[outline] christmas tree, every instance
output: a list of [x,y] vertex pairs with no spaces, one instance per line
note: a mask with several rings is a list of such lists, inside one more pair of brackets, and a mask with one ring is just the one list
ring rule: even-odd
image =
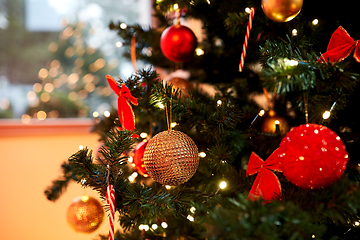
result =
[[[64,176],[54,182],[45,192],[49,200],[56,201],[71,180],[95,190],[108,201],[110,220],[114,210],[119,213],[119,223],[124,231],[115,233],[115,239],[357,239],[359,222],[359,158],[357,149],[359,144],[359,127],[356,120],[360,56],[356,40],[360,37],[355,25],[351,5],[331,1],[303,2],[298,0],[228,1],[206,0],[180,1],[163,0],[154,2],[154,15],[157,21],[152,29],[135,25],[122,29],[118,23],[110,22],[110,29],[117,31],[130,51],[125,57],[134,63],[138,60],[146,61],[155,67],[144,69],[134,69],[134,74],[127,79],[118,79],[107,76],[108,82],[118,99],[118,111],[95,125],[94,130],[100,133],[103,144],[98,153],[86,148],[72,155],[62,166]],[[194,45],[194,37],[182,24],[185,19],[197,20],[205,33]],[[170,76],[165,85],[155,68],[173,72],[181,69],[189,78]],[[200,87],[205,83],[217,90],[212,94]],[[175,39],[181,39],[179,46]],[[110,240],[114,238],[110,230]],[[113,190],[114,200],[110,197]]]

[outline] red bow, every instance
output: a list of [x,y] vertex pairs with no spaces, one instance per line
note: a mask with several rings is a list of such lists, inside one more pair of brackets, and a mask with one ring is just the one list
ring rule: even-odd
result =
[[258,174],[253,184],[247,199],[253,200],[253,201],[260,198],[260,196],[265,200],[270,201],[268,200],[279,199],[281,195],[281,186],[279,180],[275,174],[271,170],[282,172],[279,169],[278,157],[277,148],[268,158],[265,162],[256,154],[253,151],[250,157],[246,173],[247,176],[253,175],[257,173]]
[[[138,105],[138,102],[136,98],[132,96],[130,90],[126,87],[124,83],[121,84],[121,88],[119,87],[117,83],[110,75],[106,75],[106,78],[111,88],[118,96],[118,113],[120,122],[122,127],[127,130],[132,131],[135,129],[135,116],[131,105],[129,104],[131,103],[136,106]],[[138,135],[134,134],[133,133],[133,137],[138,137]]]
[[355,41],[354,41],[343,27],[339,26],[335,32],[332,35],[328,45],[327,50],[319,59],[318,61],[323,62],[328,62],[326,61],[334,62],[341,61],[348,57],[355,48],[354,54],[353,55],[356,61],[360,62],[360,45],[358,44],[359,40]]

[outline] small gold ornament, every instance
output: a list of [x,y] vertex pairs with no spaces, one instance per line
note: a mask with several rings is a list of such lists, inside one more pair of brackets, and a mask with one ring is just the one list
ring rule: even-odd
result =
[[300,12],[302,8],[303,2],[303,0],[262,0],[262,4],[261,4],[264,14],[270,19],[276,22],[286,22],[290,21],[297,16]]
[[195,173],[198,167],[199,161],[198,149],[195,143],[189,136],[182,132],[174,130],[168,130],[159,133],[150,139],[145,149],[144,156],[143,156],[145,168],[151,178],[163,185],[180,185],[189,180]]
[[69,224],[76,232],[85,233],[91,233],[95,231],[99,227],[103,220],[104,216],[104,212],[102,204],[99,201],[92,197],[84,195],[86,196],[79,196],[73,199],[73,203],[70,206],[67,213],[67,220]]
[[[263,120],[261,127],[261,132],[263,133],[267,133],[274,134],[276,133],[285,134],[290,130],[290,126],[288,122],[284,117],[276,115],[275,111],[271,110],[270,110],[268,114]],[[279,128],[278,132],[277,132],[276,128]]]

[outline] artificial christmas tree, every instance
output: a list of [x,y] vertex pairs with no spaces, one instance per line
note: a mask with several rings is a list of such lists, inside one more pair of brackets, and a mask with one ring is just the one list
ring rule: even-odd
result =
[[[94,126],[94,130],[99,130],[105,145],[99,150],[105,161],[94,164],[92,152],[86,148],[74,154],[62,167],[67,181],[57,182],[45,192],[50,200],[56,200],[71,179],[79,181],[86,179],[85,186],[95,189],[105,199],[107,184],[113,184],[115,191],[115,210],[119,213],[121,225],[125,232],[115,234],[115,239],[356,239],[358,234],[360,202],[359,177],[359,138],[360,128],[354,113],[358,99],[359,63],[349,56],[340,62],[318,60],[324,52],[332,33],[342,24],[356,40],[357,31],[349,26],[348,14],[334,14],[334,3],[326,1],[329,8],[327,12],[319,11],[320,6],[305,2],[298,16],[286,23],[272,22],[261,10],[261,1],[222,1],[212,0],[177,1],[178,6],[186,16],[200,20],[206,35],[198,45],[203,52],[180,64],[172,62],[163,55],[160,49],[160,33],[170,25],[173,19],[167,19],[169,9],[173,9],[174,1],[164,0],[155,2],[155,15],[159,21],[156,28],[144,30],[139,25],[123,29],[113,22],[110,28],[118,31],[125,44],[130,44],[136,32],[136,59],[149,62],[158,68],[173,70],[180,67],[190,72],[190,80],[195,87],[187,92],[188,96],[182,99],[180,90],[164,84],[153,69],[138,70],[133,76],[117,81],[118,86],[125,85],[138,102],[134,109],[136,128],[127,130],[118,130],[121,125],[119,119],[105,120]],[[130,181],[129,176],[136,170],[127,165],[128,154],[140,139],[133,134],[147,133],[149,137],[170,129],[170,125],[176,122],[174,130],[184,132],[196,143],[200,158],[198,167],[194,175],[178,186],[164,186],[154,181],[142,178],[137,181]],[[305,189],[298,187],[286,174],[302,157],[285,158],[288,153],[299,152],[301,133],[286,144],[291,151],[284,150],[286,132],[278,131],[269,133],[260,131],[264,115],[258,100],[266,88],[274,103],[270,109],[286,119],[291,127],[314,124],[318,127],[313,131],[327,128],[336,133],[337,143],[343,143],[345,147],[331,144],[334,133],[318,136],[308,135],[306,141],[312,150],[300,149],[311,166],[320,163],[326,171],[330,169],[336,172],[331,181]],[[264,184],[258,182],[273,184],[265,179],[256,180],[257,175],[245,177],[252,151],[260,158],[267,159],[271,154],[271,164],[285,168],[269,174],[275,179],[276,191],[262,196]],[[243,70],[239,73],[239,64],[248,18],[245,7],[256,9],[249,38]],[[204,82],[214,85],[217,91],[212,95],[201,92],[196,86]],[[341,149],[341,156],[333,155],[329,158],[319,153],[329,141],[333,152]],[[255,180],[256,189],[253,201],[247,199]],[[326,119],[322,117],[327,110],[331,115]],[[259,161],[260,168],[270,167]],[[307,167],[297,169],[307,174]],[[181,155],[185,155],[187,150],[179,150]],[[174,172],[180,166],[170,166]]]

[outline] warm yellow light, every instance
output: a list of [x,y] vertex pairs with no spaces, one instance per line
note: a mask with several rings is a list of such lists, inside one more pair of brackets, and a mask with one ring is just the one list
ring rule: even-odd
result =
[[117,45],[115,46],[119,48],[123,46],[123,43],[121,41],[118,41],[118,43],[117,41],[115,45]]
[[120,26],[121,29],[126,29],[127,28],[127,24],[123,23],[121,23]]
[[95,111],[93,113],[93,117],[95,118],[99,117],[99,112]]
[[355,226],[359,226],[360,224],[358,221],[355,221],[354,224]]
[[27,94],[27,99],[30,101],[32,101],[36,99],[37,97],[36,93],[33,91],[29,91]]
[[158,225],[156,224],[152,224],[151,228],[154,230],[156,230],[158,227]]
[[174,4],[173,6],[174,10],[177,10],[179,8],[178,4]]
[[295,36],[297,36],[297,30],[295,29],[292,30],[292,35]]
[[165,185],[165,188],[168,190],[172,189],[171,188],[171,186],[169,185]]
[[172,122],[171,124],[171,128],[173,128],[178,125],[176,122]]
[[220,100],[217,101],[217,106],[220,106],[222,103],[222,101]]
[[275,125],[279,125],[280,123],[280,121],[279,120],[275,120]]
[[159,103],[158,106],[160,109],[164,109],[166,107],[161,103]]
[[48,70],[44,68],[43,68],[39,70],[38,75],[39,78],[42,79],[46,78],[48,75]]
[[45,120],[47,116],[46,112],[42,111],[38,111],[40,112],[37,112],[36,117],[37,115],[37,119],[43,121],[41,120]]
[[318,19],[314,19],[312,22],[313,25],[317,25],[319,23]]
[[83,150],[84,149],[83,145],[79,145],[79,150]]
[[48,102],[50,99],[50,94],[46,92],[42,93],[40,96],[40,100],[43,102]]
[[219,185],[220,189],[225,189],[227,185],[228,184],[224,181],[222,181]]
[[81,201],[86,202],[89,200],[89,196],[84,195],[84,196],[81,197]]
[[260,110],[259,114],[257,114],[261,117],[265,114],[265,110]]
[[288,60],[288,64],[291,66],[297,66],[298,65],[298,61],[294,60],[290,60],[289,62]]
[[54,85],[51,83],[46,83],[44,86],[44,91],[48,92],[49,93],[53,91],[54,89]]
[[72,101],[76,101],[78,98],[78,94],[75,92],[71,92],[68,94],[68,98]]
[[140,134],[141,139],[142,138],[145,138],[149,135],[147,133],[143,132]]
[[200,152],[199,155],[199,157],[203,158],[206,157],[206,153],[204,152]]
[[133,183],[135,180],[135,176],[134,178],[131,174],[128,178],[131,183]]
[[110,113],[107,109],[106,112],[105,110],[103,115],[106,117],[110,117]]
[[33,86],[33,90],[36,92],[40,92],[42,89],[42,84],[38,83],[35,83]]
[[194,217],[190,215],[189,216],[188,214],[187,219],[192,222],[194,221]]
[[195,207],[191,207],[190,210],[190,212],[194,214],[196,210],[196,208]]
[[31,117],[27,114],[23,114],[21,117],[21,122],[24,124],[29,124],[31,120]]
[[128,160],[131,164],[133,161],[133,157],[129,156],[131,157],[128,157]]
[[169,225],[165,222],[162,222],[161,225],[163,228],[167,228],[168,226]]
[[248,7],[246,7],[245,10],[246,13],[250,14],[251,13],[251,9]]
[[204,55],[204,51],[200,48],[196,48],[195,52],[196,50],[196,55],[199,56]]
[[323,114],[323,116],[322,114],[323,119],[328,119],[330,117],[331,113],[330,111],[326,110]]

